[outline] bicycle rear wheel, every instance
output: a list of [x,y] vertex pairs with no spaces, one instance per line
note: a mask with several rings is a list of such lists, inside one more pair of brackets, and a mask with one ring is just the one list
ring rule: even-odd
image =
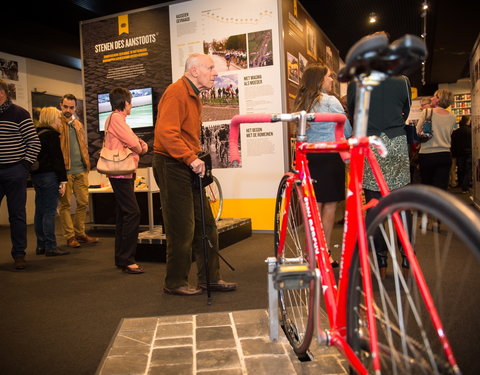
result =
[[[435,188],[421,185],[413,185],[400,189],[381,199],[378,204],[367,216],[367,232],[369,251],[369,260],[374,292],[374,314],[376,318],[382,374],[450,374],[459,373],[457,367],[448,360],[431,319],[431,315],[421,295],[420,288],[403,258],[403,254],[392,219],[393,214],[398,213],[408,231],[410,240],[420,267],[459,367],[462,373],[480,374],[480,363],[478,359],[477,338],[480,334],[480,320],[477,315],[480,304],[480,221],[477,213],[445,192]],[[347,322],[348,341],[370,372],[372,368],[370,350],[370,339],[367,325],[362,280],[358,252],[355,252],[351,268]],[[383,278],[379,266],[383,261],[376,253],[386,247],[388,259],[388,274]]]
[[217,222],[220,219],[222,213],[223,205],[223,196],[220,184],[218,180],[215,176],[211,176],[213,177],[213,182],[205,188],[205,191],[211,207],[213,216]]
[[[288,174],[281,181],[277,194],[275,210],[275,225],[274,240],[275,254],[278,264],[307,264],[312,272],[315,268],[315,258],[311,241],[311,235],[306,218],[305,204],[303,200],[304,196],[300,185],[296,183],[290,185],[291,189],[289,194],[287,193],[288,181]],[[300,359],[306,358],[308,349],[311,341],[314,328],[314,295],[315,282],[311,281],[308,288],[302,289],[279,291],[279,297],[280,319],[282,327],[294,351]],[[285,227],[286,233],[284,243],[280,244],[281,230]],[[283,223],[283,213],[288,209],[288,216]],[[283,244],[283,251],[279,254],[279,249]]]

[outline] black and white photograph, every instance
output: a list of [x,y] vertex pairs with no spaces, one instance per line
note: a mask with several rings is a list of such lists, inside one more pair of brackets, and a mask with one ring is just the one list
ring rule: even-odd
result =
[[0,79],[5,79],[14,81],[18,81],[19,80],[18,71],[18,63],[17,61],[0,58]]
[[294,84],[299,84],[299,63],[297,57],[288,52],[287,53],[287,63],[288,77],[289,81],[296,83]]
[[[204,125],[202,129],[202,134],[204,141],[204,147],[206,151],[210,152],[212,159],[212,166],[214,169],[225,168],[235,168],[230,164],[229,157],[229,142],[230,126],[228,122],[224,124],[210,125]],[[239,139],[238,149],[239,147],[239,154],[241,150],[240,140]],[[240,164],[235,167],[239,167],[242,165]]]
[[303,75],[303,71],[304,72],[308,64],[308,59],[305,57],[300,53],[298,55],[298,65],[299,77],[300,79]]

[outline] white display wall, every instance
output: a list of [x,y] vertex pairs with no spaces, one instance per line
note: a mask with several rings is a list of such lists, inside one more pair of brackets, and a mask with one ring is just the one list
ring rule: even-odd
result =
[[[232,115],[254,113],[277,113],[282,111],[280,55],[280,42],[278,32],[278,12],[276,0],[245,0],[241,2],[218,0],[196,0],[170,6],[170,24],[172,75],[173,82],[183,75],[185,60],[190,53],[208,53],[214,60],[216,69],[219,75],[214,86],[216,101],[212,99],[213,93],[204,99],[203,113],[208,115],[203,118],[203,126],[212,130],[207,133],[213,135],[223,127],[228,128]],[[214,173],[221,182],[225,199],[274,198],[279,178],[284,170],[283,130],[281,124],[246,124],[241,126],[241,166],[235,169],[220,160],[216,163]],[[238,94],[231,105],[218,103],[218,89],[231,86]],[[254,64],[254,54],[259,53],[257,40],[264,41],[268,52],[263,51],[263,56],[269,60],[258,64]],[[214,158],[219,158],[219,148],[224,147],[216,137],[209,145]],[[228,67],[226,61],[227,54],[231,61]]]

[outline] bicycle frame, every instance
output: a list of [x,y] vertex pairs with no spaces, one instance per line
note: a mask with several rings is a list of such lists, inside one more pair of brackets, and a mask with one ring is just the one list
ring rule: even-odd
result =
[[[308,223],[312,236],[311,245],[315,253],[330,329],[322,332],[321,327],[317,327],[319,337],[327,337],[328,342],[342,352],[356,371],[361,374],[368,374],[367,370],[347,342],[347,314],[349,275],[352,258],[356,247],[358,248],[363,278],[363,284],[374,372],[380,373],[380,355],[378,346],[376,321],[374,315],[372,278],[369,267],[368,250],[364,213],[371,205],[375,205],[376,201],[366,207],[362,201],[362,188],[364,164],[365,160],[369,163],[380,190],[382,197],[390,193],[375,155],[369,145],[375,145],[381,154],[387,153],[384,145],[377,137],[355,136],[347,140],[343,138],[343,127],[345,116],[337,114],[301,113],[272,115],[268,114],[252,115],[239,115],[232,118],[230,139],[231,145],[231,160],[239,160],[235,140],[238,140],[239,123],[250,123],[288,121],[299,121],[299,138],[296,143],[295,164],[296,170],[287,173],[288,179],[285,207],[281,223],[287,223],[290,191],[294,183],[300,183],[304,196]],[[329,258],[326,242],[308,167],[307,154],[315,152],[338,152],[345,159],[350,152],[350,177],[346,201],[345,218],[339,279],[337,284]],[[431,296],[400,217],[396,214],[393,219],[399,238],[411,267],[412,273],[420,286],[422,296],[430,310],[432,320],[450,362],[456,363],[448,341],[444,335],[442,326]],[[327,122],[338,122],[335,130],[337,141],[329,142],[309,143],[305,142],[306,121]],[[283,224],[280,231],[278,253],[282,253],[287,226]]]

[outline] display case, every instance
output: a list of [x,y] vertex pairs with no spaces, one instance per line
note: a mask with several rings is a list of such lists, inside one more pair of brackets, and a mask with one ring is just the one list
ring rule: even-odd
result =
[[[135,195],[141,212],[140,225],[140,229],[147,229],[152,230],[156,227],[161,226],[163,222],[162,218],[159,189],[154,179],[152,166],[141,170],[137,170],[135,182]],[[115,198],[111,187],[107,178],[99,185],[90,185],[89,190],[89,203],[90,221],[88,224],[93,228],[115,228],[116,222]]]

